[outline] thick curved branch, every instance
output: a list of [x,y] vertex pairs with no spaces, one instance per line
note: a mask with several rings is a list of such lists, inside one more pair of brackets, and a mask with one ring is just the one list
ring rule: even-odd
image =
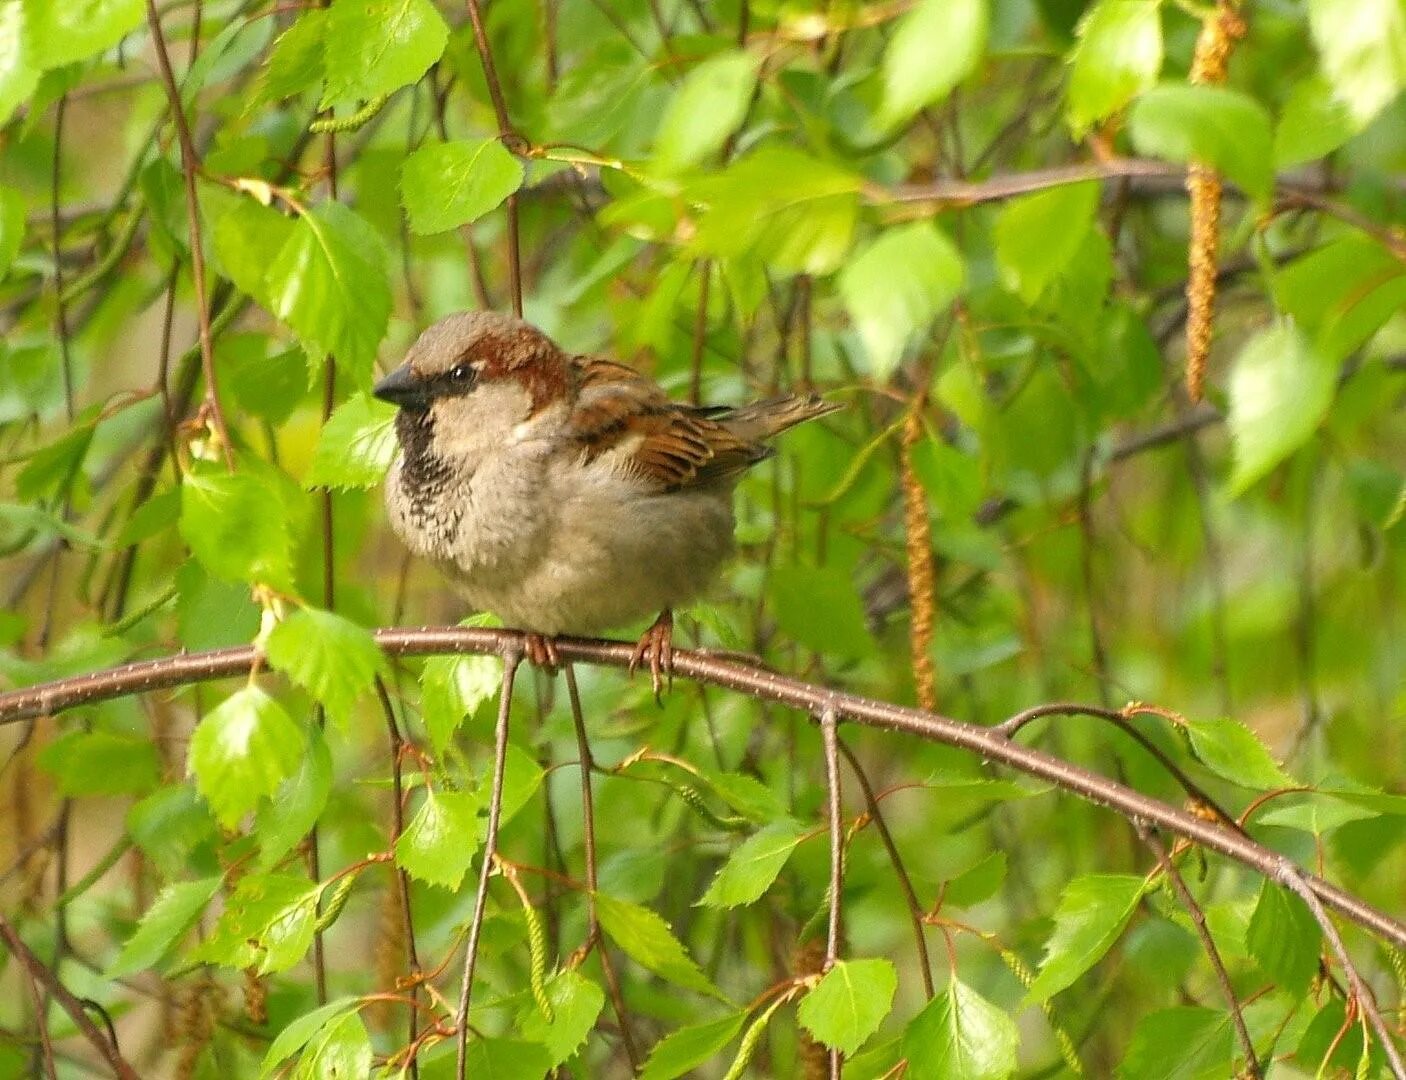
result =
[[[1240,833],[1206,820],[1045,752],[1012,743],[997,730],[812,684],[749,664],[696,651],[679,650],[674,655],[674,674],[816,715],[832,708],[838,718],[885,730],[896,731],[967,750],[988,760],[1044,780],[1131,819],[1136,817],[1195,842],[1278,881],[1283,874],[1284,857]],[[0,694],[0,726],[90,703],[217,678],[246,676],[256,656],[252,645],[145,661]],[[453,627],[381,628],[375,638],[387,655],[404,657],[462,653],[501,655],[523,647],[525,636],[516,630]],[[1304,872],[1301,881],[1324,905],[1398,948],[1406,948],[1406,924],[1325,880]],[[633,650],[631,643],[561,637],[554,644],[561,662],[628,668]]]

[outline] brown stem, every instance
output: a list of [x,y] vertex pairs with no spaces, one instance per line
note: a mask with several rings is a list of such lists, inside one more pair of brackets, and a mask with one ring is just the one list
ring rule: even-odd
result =
[[206,386],[206,399],[227,467],[233,469],[233,458],[228,429],[220,402],[213,353],[209,303],[206,293],[205,264],[195,181],[198,165],[196,152],[162,32],[154,0],[147,0],[147,14],[155,51],[176,127],[180,149],[190,241],[192,271],[196,302],[202,365]]
[[495,751],[487,828],[473,914],[465,950],[465,963],[456,1018],[456,1078],[465,1080],[467,1062],[468,1018],[482,925],[486,909],[489,880],[493,869],[501,813],[512,694],[516,673],[523,655],[522,645],[510,641],[502,651],[503,670],[498,713],[495,729]]
[[[392,827],[389,847],[392,851],[404,830],[403,738],[400,733],[392,703],[384,680],[378,675],[375,680],[375,687],[386,723],[392,774]],[[419,976],[420,968],[410,896],[409,874],[396,866],[394,873],[405,940],[406,959],[410,976]],[[414,1045],[418,1037],[418,1015],[419,987],[418,982],[411,985],[408,992],[412,1007],[408,1011],[408,1026],[407,1045]],[[408,1063],[411,1080],[415,1080],[419,1074],[417,1057],[411,1057]]]
[[27,946],[9,921],[0,912],[0,937],[31,979],[43,986],[47,993],[57,1000],[78,1029],[101,1054],[119,1080],[138,1080],[138,1074],[88,1016],[82,1004],[61,982],[55,972],[42,963]]
[[[1202,845],[1266,876],[1277,877],[1282,871],[1283,857],[1230,827],[1207,820],[1045,752],[1011,742],[1002,731],[813,684],[734,659],[690,650],[674,651],[674,674],[814,714],[833,707],[838,718],[881,730],[899,732],[968,751],[993,762],[1040,779],[1127,817],[1135,816]],[[0,726],[40,715],[51,715],[77,705],[217,678],[246,676],[256,656],[251,645],[138,662],[0,694]],[[527,636],[517,630],[461,627],[382,628],[374,633],[380,647],[392,657],[452,654],[519,654]],[[1315,875],[1303,874],[1305,885],[1329,908],[1397,947],[1406,947],[1406,924]],[[584,663],[627,669],[634,651],[634,643],[562,636],[553,642],[562,663]]]
[[[839,765],[836,711],[828,707],[821,714],[819,719],[822,735],[825,762],[830,862],[829,893],[829,907],[824,970],[828,971],[837,962],[841,929],[844,858],[844,840],[842,814],[842,793]],[[830,1046],[827,1055],[827,1067],[829,1080],[840,1080],[842,1061],[840,1051]]]
[[1179,899],[1189,916],[1210,962],[1229,1008],[1236,1033],[1246,1058],[1246,1068],[1253,1078],[1263,1077],[1263,1069],[1257,1057],[1252,1039],[1246,1026],[1241,1006],[1219,952],[1207,925],[1204,913],[1187,886],[1183,877],[1154,831],[1135,816],[1131,822],[1140,839],[1152,852],[1167,875]]

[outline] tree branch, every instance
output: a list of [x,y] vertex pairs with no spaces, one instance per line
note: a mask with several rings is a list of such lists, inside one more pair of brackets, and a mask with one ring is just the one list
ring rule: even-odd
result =
[[[993,729],[812,684],[739,661],[690,650],[675,651],[675,674],[817,715],[832,707],[837,717],[882,730],[896,731],[969,751],[983,758],[1038,778],[1127,817],[1139,817],[1164,830],[1182,836],[1278,881],[1283,871],[1283,857],[1240,833],[1192,814],[1050,754],[1014,743]],[[218,678],[246,676],[256,656],[252,645],[144,661],[0,694],[0,726],[94,702]],[[380,628],[375,637],[386,654],[397,657],[461,654],[499,655],[523,648],[524,634],[515,630],[457,627]],[[1406,949],[1406,924],[1340,888],[1305,871],[1303,883],[1323,904],[1394,946]],[[553,642],[561,662],[628,668],[634,645],[624,642],[564,637]]]

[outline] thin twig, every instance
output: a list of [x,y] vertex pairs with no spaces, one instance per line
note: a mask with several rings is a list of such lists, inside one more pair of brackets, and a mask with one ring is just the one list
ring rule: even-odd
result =
[[206,399],[226,465],[233,469],[232,449],[219,395],[213,352],[209,302],[206,294],[205,265],[195,180],[198,165],[196,152],[162,32],[154,0],[147,0],[147,14],[155,51],[176,127],[180,149],[190,240],[192,273],[196,300],[202,367],[206,385]]
[[[844,834],[842,816],[842,794],[839,762],[836,711],[832,708],[826,708],[819,717],[825,762],[830,863],[829,892],[829,907],[824,970],[828,971],[838,959],[841,928],[844,863]],[[839,1049],[830,1046],[827,1053],[828,1080],[840,1080],[842,1061]]]
[[49,995],[57,1000],[82,1034],[103,1056],[119,1080],[138,1080],[138,1074],[88,1016],[81,1002],[61,982],[55,972],[42,963],[27,946],[9,921],[0,912],[0,937],[31,978],[43,986]]
[[596,899],[598,888],[598,860],[596,848],[594,803],[591,776],[594,760],[588,741],[574,668],[568,664],[563,669],[577,742],[581,789],[583,840],[587,886],[588,920],[587,943],[596,942],[608,991],[621,1031],[623,1043],[632,1073],[639,1071],[639,1057],[619,981],[599,926]]
[[1251,1076],[1258,1078],[1264,1074],[1244,1019],[1242,1008],[1220,954],[1207,925],[1204,912],[1191,893],[1180,872],[1154,830],[1135,816],[1130,822],[1141,840],[1152,852],[1167,875],[1181,903],[1186,910],[1210,962],[1228,1006],[1236,1034],[1246,1058],[1246,1066]]
[[[1048,753],[1012,742],[1003,731],[810,683],[735,659],[692,650],[675,650],[675,674],[812,714],[832,706],[839,718],[966,750],[990,761],[1040,779],[1126,817],[1135,815],[1270,877],[1280,874],[1281,856],[1225,824],[1207,820]],[[177,654],[67,678],[0,694],[0,726],[98,701],[218,678],[246,676],[256,655],[252,645],[194,653]],[[526,635],[517,630],[463,627],[379,628],[374,637],[390,657],[521,653]],[[1330,908],[1388,942],[1406,949],[1406,924],[1318,876],[1304,874],[1306,885]],[[553,641],[560,661],[628,668],[634,649],[634,643],[561,636]],[[1095,708],[1064,705],[1062,711],[1096,712]]]
[[[392,774],[392,793],[393,801],[390,845],[392,850],[404,830],[403,738],[400,732],[391,700],[383,678],[378,675],[375,680],[375,686],[386,722]],[[405,948],[409,974],[413,977],[419,976],[420,968],[410,896],[409,876],[404,869],[393,867],[406,944]],[[408,1026],[407,1045],[414,1045],[418,1037],[418,1016],[419,984],[415,982],[407,990],[413,1007],[408,1010]],[[418,1058],[413,1056],[407,1061],[411,1080],[419,1077]]]
[[486,909],[489,881],[493,870],[498,830],[501,814],[512,695],[515,677],[524,652],[519,645],[510,644],[501,651],[503,671],[497,720],[495,727],[495,750],[486,837],[481,857],[482,861],[474,908],[465,950],[465,962],[456,1019],[456,1077],[461,1080],[466,1078],[468,1035],[468,1018],[482,925]]
[[867,813],[874,823],[894,869],[904,896],[913,930],[920,961],[920,971],[926,996],[931,999],[935,992],[931,971],[931,963],[926,940],[924,910],[887,822],[873,787],[854,753],[844,741],[840,740],[837,745],[855,776],[865,800]]
[[1395,1080],[1406,1080],[1406,1069],[1390,1029],[1384,1021],[1372,992],[1362,979],[1347,951],[1338,929],[1321,902],[1321,893],[1315,888],[1312,878],[1291,861],[1281,855],[1276,876],[1279,881],[1302,899],[1318,923],[1345,973],[1351,994],[1379,1039]]

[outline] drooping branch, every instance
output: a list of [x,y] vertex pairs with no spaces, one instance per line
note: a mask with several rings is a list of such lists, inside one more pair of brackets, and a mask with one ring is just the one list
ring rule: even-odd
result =
[[[910,735],[969,751],[987,760],[1049,782],[1061,789],[1130,818],[1136,817],[1186,838],[1277,881],[1283,873],[1283,857],[1237,831],[1209,821],[1046,752],[1012,743],[997,730],[805,682],[756,665],[699,651],[678,650],[674,656],[674,674],[817,715],[831,708],[839,719]],[[252,645],[148,660],[0,694],[0,726],[100,701],[219,678],[246,676],[256,656]],[[502,655],[523,648],[524,634],[514,630],[458,627],[384,628],[375,632],[379,646],[393,658],[452,654]],[[1322,878],[1303,872],[1303,884],[1327,907],[1398,948],[1406,948],[1406,924]],[[560,662],[627,668],[634,648],[630,643],[561,637],[554,643]]]

